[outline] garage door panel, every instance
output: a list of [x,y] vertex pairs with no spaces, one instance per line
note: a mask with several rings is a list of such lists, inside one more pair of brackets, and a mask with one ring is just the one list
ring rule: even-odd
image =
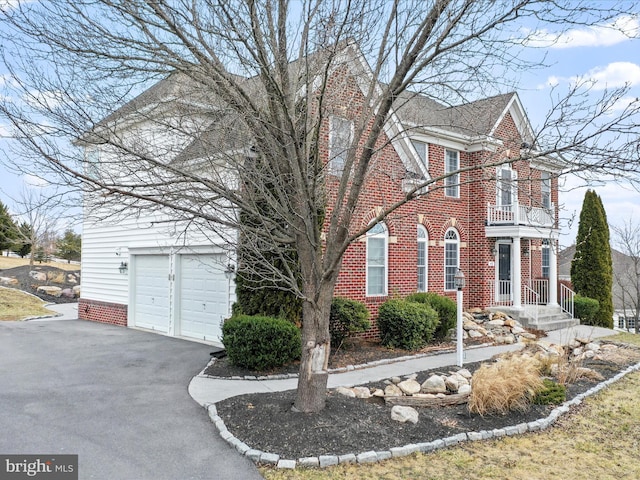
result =
[[221,341],[221,323],[228,313],[228,293],[229,285],[224,272],[224,261],[226,257],[222,255],[182,255],[180,263],[180,307],[179,311],[180,319],[180,334],[189,337],[212,341]]
[[170,267],[169,257],[165,255],[140,255],[135,257],[134,268],[134,321],[135,326],[167,333],[169,329],[170,295],[168,276]]

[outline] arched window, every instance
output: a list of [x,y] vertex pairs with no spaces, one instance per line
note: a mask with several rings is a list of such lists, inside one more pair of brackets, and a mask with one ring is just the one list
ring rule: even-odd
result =
[[428,288],[428,234],[426,228],[419,224],[417,227],[417,290],[421,292],[426,292]]
[[454,277],[459,267],[459,235],[455,228],[451,228],[446,231],[444,238],[445,248],[444,256],[445,258],[445,290],[456,290]]
[[368,296],[381,296],[387,294],[387,283],[388,231],[384,223],[378,223],[367,233],[366,250],[366,291]]

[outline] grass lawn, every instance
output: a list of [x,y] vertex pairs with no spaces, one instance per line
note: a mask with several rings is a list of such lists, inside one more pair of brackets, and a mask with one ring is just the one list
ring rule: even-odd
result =
[[[29,263],[29,259],[25,257],[24,259],[22,258],[0,256],[0,270],[8,269],[21,266],[28,265]],[[80,270],[80,264],[73,264],[57,262],[51,262],[39,264],[38,262],[34,262],[34,268],[40,265],[47,266],[56,267],[65,270],[75,271],[76,270]]]
[[[545,431],[495,440],[468,443],[429,454],[416,454],[375,464],[339,466],[323,469],[276,470],[272,468],[260,468],[261,473],[267,480],[294,479],[374,479],[399,480],[408,478],[442,480],[461,478],[470,480],[483,479],[505,479],[522,480],[555,478],[564,479],[595,478],[599,479],[640,478],[640,465],[638,454],[640,447],[640,372],[636,372],[586,400],[581,406],[559,420],[555,426]],[[640,345],[640,335],[620,334],[608,338],[616,341]]]
[[44,302],[38,298],[20,291],[16,289],[0,287],[0,321],[21,320],[33,316],[40,316],[53,314],[56,313],[44,307]]

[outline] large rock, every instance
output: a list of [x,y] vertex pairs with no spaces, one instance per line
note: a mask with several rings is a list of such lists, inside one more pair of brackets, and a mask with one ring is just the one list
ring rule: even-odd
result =
[[76,297],[80,297],[81,291],[81,286],[79,285],[77,285],[72,288],[74,289],[72,289]]
[[78,283],[77,275],[73,274],[74,273],[71,273],[67,274],[67,282],[75,284]]
[[385,396],[394,397],[399,396],[403,396],[403,394],[402,390],[395,385],[391,384],[386,386],[384,392]]
[[366,387],[353,387],[351,390],[353,391],[356,397],[356,398],[360,398],[364,399],[372,397],[371,396],[371,391]]
[[403,423],[410,422],[415,424],[419,421],[419,416],[418,412],[414,408],[406,406],[401,406],[397,405],[392,408],[391,413],[391,419]]
[[447,389],[446,387],[445,380],[441,376],[437,375],[432,375],[422,384],[421,389],[421,393],[432,393],[436,394],[441,393],[446,393]]
[[356,396],[355,392],[349,388],[343,387],[339,387],[337,388],[336,389],[336,393],[351,398],[355,398]]
[[457,378],[453,375],[450,376],[445,378],[445,383],[447,390],[452,392],[455,393],[458,391],[459,386],[459,382]]
[[15,285],[19,284],[19,282],[16,278],[10,277],[0,277],[0,284],[5,285]]
[[421,392],[421,385],[417,381],[413,379],[409,379],[401,382],[397,384],[397,387],[400,388],[405,395],[412,395]]
[[471,386],[468,384],[464,385],[461,385],[458,390],[458,394],[462,395],[465,394],[469,394],[471,391]]
[[73,290],[69,288],[68,288],[61,290],[61,296],[67,298],[75,298],[75,294]]
[[48,295],[56,297],[60,297],[62,293],[62,289],[60,287],[50,286],[38,286],[37,291],[45,294]]
[[29,274],[30,277],[37,281],[46,281],[47,277],[46,273],[42,272],[34,271],[30,271]]

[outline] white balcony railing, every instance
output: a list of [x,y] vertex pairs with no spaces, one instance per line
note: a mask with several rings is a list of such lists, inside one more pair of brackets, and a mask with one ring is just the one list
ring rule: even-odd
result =
[[553,227],[555,222],[553,213],[555,210],[554,204],[548,209],[523,205],[516,203],[512,205],[488,205],[487,218],[487,225],[522,225],[548,227]]

